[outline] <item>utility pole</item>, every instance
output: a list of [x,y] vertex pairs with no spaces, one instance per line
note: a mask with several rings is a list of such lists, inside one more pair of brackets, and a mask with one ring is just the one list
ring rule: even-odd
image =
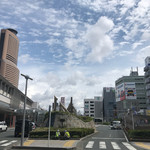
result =
[[25,122],[26,106],[27,96],[27,91],[28,79],[33,80],[32,78],[31,78],[27,75],[21,74],[24,78],[25,76],[26,81],[25,92],[25,97],[24,104],[23,115],[22,128],[21,141],[21,146],[23,146],[24,138]]
[[51,120],[51,106],[49,104],[49,123],[48,136],[48,148],[50,145],[50,132]]

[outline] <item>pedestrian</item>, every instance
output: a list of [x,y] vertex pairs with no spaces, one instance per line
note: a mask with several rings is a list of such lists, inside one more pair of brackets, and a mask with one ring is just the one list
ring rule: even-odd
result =
[[55,136],[58,140],[60,137],[60,133],[59,128],[56,132],[56,136]]
[[66,139],[70,139],[70,134],[67,130],[63,131],[65,132],[64,137]]

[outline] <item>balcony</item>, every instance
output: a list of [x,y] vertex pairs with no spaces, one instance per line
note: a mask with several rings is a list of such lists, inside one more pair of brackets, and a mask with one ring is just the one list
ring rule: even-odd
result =
[[146,90],[150,90],[150,84],[147,84],[146,86]]
[[145,79],[145,83],[148,84],[146,83],[150,83],[150,78],[146,78],[148,79]]
[[150,76],[150,71],[146,71],[148,72],[145,72],[145,77],[146,77]]

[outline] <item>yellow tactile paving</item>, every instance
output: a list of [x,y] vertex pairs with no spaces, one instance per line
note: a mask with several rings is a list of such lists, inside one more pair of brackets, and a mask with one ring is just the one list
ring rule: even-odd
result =
[[23,146],[29,146],[35,141],[33,140],[26,140],[28,141],[24,142]]
[[70,140],[66,142],[63,146],[64,147],[72,147],[72,146],[75,142],[75,140]]
[[134,144],[140,147],[150,150],[150,145],[147,145],[143,143],[139,142],[135,142]]

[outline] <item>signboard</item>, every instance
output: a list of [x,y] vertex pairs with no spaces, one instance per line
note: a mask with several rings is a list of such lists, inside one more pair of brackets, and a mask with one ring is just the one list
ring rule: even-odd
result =
[[146,115],[149,116],[150,116],[150,110],[146,110]]
[[117,86],[116,87],[116,101],[120,101],[125,99],[125,94],[124,87],[124,83],[121,84]]
[[65,97],[61,97],[61,102],[65,107]]
[[125,82],[124,85],[125,89],[125,93],[126,99],[136,99],[136,93],[135,82]]
[[106,92],[110,92],[110,88],[108,87],[106,87]]

